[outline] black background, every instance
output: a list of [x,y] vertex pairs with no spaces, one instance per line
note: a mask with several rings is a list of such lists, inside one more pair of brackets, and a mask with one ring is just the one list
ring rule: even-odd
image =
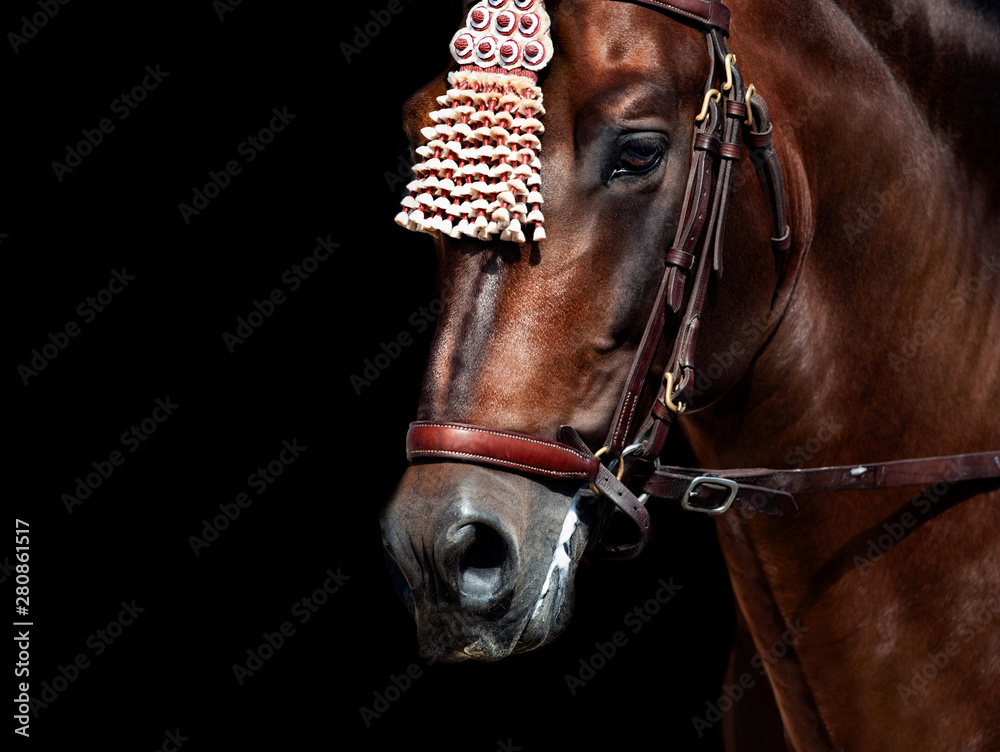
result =
[[[15,51],[11,40],[42,6],[18,0],[3,9],[5,199],[0,229],[8,296],[8,382],[16,415],[7,470],[8,526],[17,518],[30,522],[30,695],[41,698],[45,684],[63,687],[32,715],[28,747],[51,750],[97,740],[103,749],[159,749],[178,730],[185,750],[293,746],[393,749],[417,741],[447,750],[603,749],[648,738],[685,750],[720,749],[717,727],[699,737],[691,721],[718,700],[732,629],[731,592],[709,519],[655,507],[655,543],[638,562],[583,566],[574,623],[551,647],[499,663],[428,666],[419,656],[412,622],[392,591],[383,559],[376,515],[405,468],[403,437],[413,415],[431,331],[418,332],[410,317],[435,299],[430,241],[393,224],[403,190],[398,163],[408,152],[399,116],[406,96],[446,66],[458,3],[406,2],[386,14],[387,1],[315,4],[246,1],[224,14],[209,0],[181,5],[68,2]],[[278,287],[287,300],[232,353],[222,338]],[[565,680],[619,630],[629,634],[626,646],[573,695]],[[403,331],[414,341],[359,395],[349,379]],[[253,503],[196,557],[189,540],[244,491]],[[63,497],[116,449],[126,461],[70,514]],[[235,158],[242,170],[187,223],[178,208]],[[296,630],[241,686],[232,669],[288,621]],[[624,625],[624,616],[647,602],[670,579],[683,589],[637,634]],[[349,578],[305,624],[292,612],[295,603],[323,585],[327,568]],[[294,440],[306,450],[258,495],[247,479]],[[58,178],[53,167],[106,117],[116,126],[75,168]],[[179,406],[133,454],[120,439],[166,399]],[[312,252],[318,237],[340,246],[293,292],[282,275]],[[270,123],[273,107],[296,117],[249,163],[239,145]],[[88,323],[76,309],[122,271],[135,279]],[[368,725],[361,712],[414,663],[422,674]],[[147,66],[168,74],[123,121],[112,102],[144,81]],[[72,320],[81,331],[34,376],[20,370]],[[97,656],[98,634],[119,618],[123,600],[144,610]],[[389,21],[369,40],[357,38],[374,13]],[[81,653],[90,661],[71,681],[58,679]],[[13,604],[14,572],[4,571],[3,600]],[[10,651],[7,692],[17,696]],[[16,563],[10,544],[2,551],[6,568]]]

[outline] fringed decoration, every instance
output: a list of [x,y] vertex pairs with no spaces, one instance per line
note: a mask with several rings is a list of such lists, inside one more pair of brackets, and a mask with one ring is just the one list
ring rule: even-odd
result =
[[544,239],[539,152],[544,109],[536,72],[548,64],[552,54],[548,17],[541,0],[483,0],[470,10],[466,26],[455,34],[450,49],[461,67],[448,75],[449,91],[437,101],[442,108],[429,114],[435,125],[423,128],[424,143],[415,151],[423,160],[412,168],[417,178],[408,185],[409,195],[404,198],[396,222],[409,230],[486,240],[496,239],[526,243],[525,229],[530,228],[533,242]]

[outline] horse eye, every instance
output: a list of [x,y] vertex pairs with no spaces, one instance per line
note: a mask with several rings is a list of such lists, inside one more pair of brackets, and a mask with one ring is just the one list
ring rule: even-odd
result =
[[633,139],[622,145],[618,160],[611,177],[626,176],[637,176],[644,175],[652,171],[659,163],[664,152],[663,146],[659,141],[650,139]]

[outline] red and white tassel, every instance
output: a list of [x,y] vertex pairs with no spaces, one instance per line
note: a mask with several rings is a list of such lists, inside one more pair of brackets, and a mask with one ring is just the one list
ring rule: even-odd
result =
[[424,142],[416,151],[423,160],[413,167],[417,179],[410,183],[395,222],[410,230],[460,237],[526,243],[525,226],[533,226],[532,241],[544,240],[539,152],[544,109],[536,72],[551,60],[550,22],[541,0],[482,0],[469,11],[466,26],[455,34],[450,48],[461,68],[449,74],[447,94],[437,99],[441,108],[429,114],[435,125],[422,128]]

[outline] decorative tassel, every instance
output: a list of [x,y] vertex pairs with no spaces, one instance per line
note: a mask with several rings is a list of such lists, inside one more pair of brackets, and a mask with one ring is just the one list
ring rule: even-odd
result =
[[441,109],[429,113],[434,125],[420,129],[425,141],[416,151],[423,160],[413,167],[417,179],[408,185],[409,195],[402,200],[402,210],[394,220],[407,229],[457,237],[464,235],[484,240],[498,239],[525,243],[522,221],[534,226],[532,241],[544,240],[539,152],[544,127],[539,119],[544,115],[541,90],[537,85],[537,73],[551,61],[550,19],[541,0],[481,0],[470,9],[464,26],[452,37],[451,52],[460,67],[448,75],[449,91],[437,99]]

